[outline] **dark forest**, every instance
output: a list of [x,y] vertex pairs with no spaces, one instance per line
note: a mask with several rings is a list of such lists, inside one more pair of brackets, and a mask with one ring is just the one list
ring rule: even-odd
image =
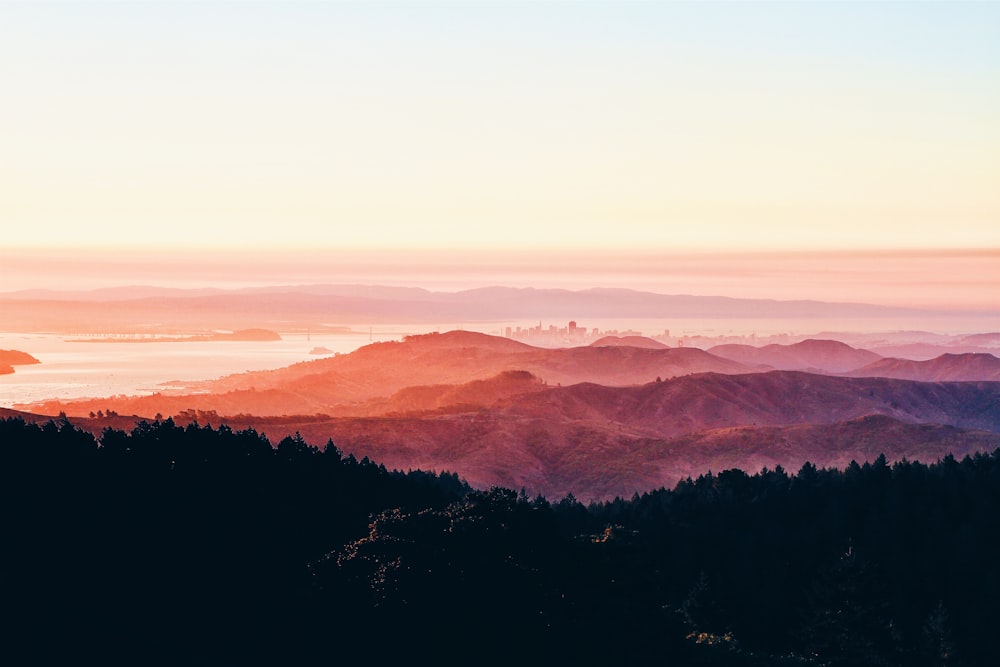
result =
[[796,472],[726,470],[626,499],[583,505],[571,496],[555,501],[505,488],[472,489],[454,474],[396,470],[344,453],[331,441],[320,449],[292,436],[274,444],[258,431],[165,421],[141,422],[130,432],[108,428],[97,439],[63,419],[37,425],[12,417],[0,421],[4,631],[4,664],[337,665],[362,660],[372,664],[581,664],[885,666],[1000,665],[1000,499],[1000,451],[929,463],[878,459],[838,470],[805,465]]

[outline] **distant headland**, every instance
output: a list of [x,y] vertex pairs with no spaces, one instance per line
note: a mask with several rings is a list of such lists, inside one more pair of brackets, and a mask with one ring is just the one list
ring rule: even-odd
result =
[[21,365],[38,364],[40,361],[28,353],[16,350],[0,350],[0,375],[7,374],[11,374],[15,372],[14,366]]
[[183,336],[132,335],[126,336],[103,336],[99,337],[70,339],[66,342],[85,342],[118,343],[201,342],[232,341],[277,341],[282,339],[278,333],[271,330],[260,328],[251,328],[228,332],[215,332],[208,334],[199,334]]

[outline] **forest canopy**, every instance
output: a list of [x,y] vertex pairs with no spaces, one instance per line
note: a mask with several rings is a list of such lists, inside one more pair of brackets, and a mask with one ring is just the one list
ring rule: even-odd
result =
[[5,604],[17,612],[7,628],[12,655],[28,650],[33,662],[97,656],[106,663],[325,664],[360,655],[379,665],[432,649],[442,663],[526,663],[730,665],[1000,665],[1000,649],[992,636],[1000,615],[1000,451],[928,464],[904,460],[889,466],[884,457],[838,470],[805,465],[796,472],[727,470],[626,499],[583,505],[570,496],[554,501],[505,488],[472,489],[451,473],[390,471],[375,462],[343,454],[332,441],[320,449],[293,435],[273,444],[260,432],[161,420],[139,423],[131,432],[108,428],[97,438],[64,419],[36,425],[11,417],[0,421],[2,517],[8,547],[3,582]]

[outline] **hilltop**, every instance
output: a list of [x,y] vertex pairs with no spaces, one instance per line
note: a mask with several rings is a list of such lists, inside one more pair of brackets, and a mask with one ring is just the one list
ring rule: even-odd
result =
[[787,345],[772,344],[761,347],[734,344],[720,345],[709,348],[710,353],[748,365],[764,367],[769,370],[814,370],[834,373],[850,371],[882,359],[881,355],[862,349],[857,349],[839,341],[808,339],[797,343]]
[[653,349],[664,349],[669,346],[656,340],[643,336],[612,336],[605,336],[589,344],[590,347],[607,347],[611,346],[644,348]]
[[965,353],[961,354],[947,353],[930,360],[918,361],[895,358],[885,358],[844,374],[854,377],[873,376],[923,381],[1000,381],[1000,358],[988,353]]

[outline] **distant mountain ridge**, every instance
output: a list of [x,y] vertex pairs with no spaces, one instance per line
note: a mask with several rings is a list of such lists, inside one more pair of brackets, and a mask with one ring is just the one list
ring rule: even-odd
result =
[[709,373],[680,377],[670,381],[629,387],[612,387],[583,383],[543,393],[516,397],[507,409],[512,413],[527,416],[556,414],[568,419],[615,422],[639,434],[676,435],[723,427],[831,423],[877,414],[912,423],[933,423],[1000,432],[1000,383],[945,382],[930,383],[874,377],[846,378],[795,371],[772,371],[740,375]]
[[772,344],[761,347],[731,344],[714,346],[708,349],[710,353],[751,366],[758,365],[777,370],[808,370],[813,369],[835,373],[847,372],[875,362],[882,356],[864,349],[857,349],[838,341],[809,339],[789,345]]
[[845,465],[852,460],[870,460],[882,452],[892,461],[903,457],[931,462],[950,453],[956,456],[1000,448],[1000,433],[935,424],[911,423],[883,415],[869,415],[820,424],[721,426],[685,434],[654,436],[634,434],[614,423],[539,417],[514,419],[510,414],[491,410],[449,414],[320,420],[305,418],[281,420],[256,419],[231,421],[234,428],[249,426],[269,434],[300,432],[309,442],[320,443],[331,437],[339,448],[398,469],[454,470],[477,488],[501,485],[559,498],[571,492],[582,500],[628,497],[661,486],[670,487],[684,477],[733,468],[752,470],[780,465],[792,471],[808,460],[817,465]]
[[873,376],[933,382],[940,381],[1000,381],[1000,358],[988,353],[965,353],[961,354],[947,353],[929,360],[915,361],[906,359],[890,358],[882,359],[844,374],[853,377]]
[[471,409],[494,406],[505,398],[547,390],[546,385],[529,371],[504,371],[496,376],[483,380],[477,380],[456,385],[447,384],[406,387],[383,399],[372,399],[366,403],[352,406],[350,410],[351,415],[364,416],[415,414],[467,406]]
[[930,311],[859,303],[734,298],[721,296],[671,295],[625,289],[599,288],[580,290],[490,287],[454,292],[436,292],[418,288],[365,285],[302,285],[242,288],[237,290],[160,288],[138,286],[75,292],[39,290],[0,293],[6,329],[46,331],[66,326],[108,328],[138,327],[150,322],[167,321],[177,325],[235,329],[257,326],[277,329],[289,323],[423,323],[489,321],[546,318],[760,318],[764,312],[768,317],[781,318],[889,317],[927,315]]

